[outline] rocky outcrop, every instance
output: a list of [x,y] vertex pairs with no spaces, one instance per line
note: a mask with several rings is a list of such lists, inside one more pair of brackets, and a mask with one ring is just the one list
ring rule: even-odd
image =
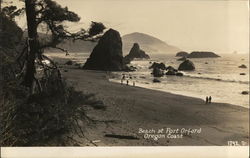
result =
[[163,63],[158,63],[154,62],[149,68],[150,69],[158,68],[159,69],[165,70],[166,68],[165,64]]
[[195,67],[192,61],[188,60],[186,60],[180,64],[178,68],[178,70],[187,71],[195,70]]
[[154,68],[152,73],[154,77],[160,77],[164,76],[164,70],[158,68]]
[[176,75],[176,72],[172,70],[168,70],[166,73],[166,75]]
[[164,63],[158,63],[154,62],[149,68],[149,69],[153,69],[152,74],[154,77],[160,77],[164,76],[164,72],[166,69],[166,67]]
[[159,79],[155,78],[153,80],[154,83],[160,83],[161,81]]
[[123,69],[123,71],[129,72],[136,71],[137,68],[136,67],[131,65],[129,66],[130,65],[125,65]]
[[177,72],[178,70],[171,66],[167,66],[169,67],[166,67],[166,70],[170,71],[168,70],[172,71]]
[[178,72],[177,71],[176,76],[184,76],[184,74],[180,72]]
[[249,91],[242,91],[241,94],[246,95],[250,94],[249,93]]
[[149,68],[149,69],[153,69],[153,70],[151,74],[155,77],[161,77],[165,75],[170,75],[183,76],[183,73],[178,71],[178,70],[171,66],[165,67],[167,66],[163,63],[158,63],[154,62]]
[[178,70],[171,66],[169,66],[165,69],[167,70],[166,75],[172,75],[179,76],[183,76],[183,73],[178,71]]
[[149,57],[150,56],[146,54],[145,51],[141,50],[139,45],[138,43],[134,43],[134,44],[130,51],[128,55],[124,57],[124,61],[126,64],[131,62],[134,58],[147,59],[151,58]]
[[182,51],[180,53],[179,51],[176,55],[176,57],[185,57],[189,55],[189,53]]
[[90,56],[83,67],[83,69],[95,70],[114,71],[119,71],[123,70],[123,58],[122,45],[122,41],[119,32],[115,30],[111,29],[109,29],[102,37],[99,41],[95,48],[93,50]]
[[166,75],[176,75],[178,71],[178,69],[177,71],[174,67],[170,66],[169,66],[165,69],[167,70]]
[[240,68],[247,68],[247,66],[243,64],[238,67]]
[[198,51],[195,51],[191,53],[186,57],[189,58],[212,58],[221,57],[213,52]]
[[153,69],[152,73],[154,77],[160,77],[164,76],[164,72],[166,69],[166,67],[164,63],[158,63],[154,62],[149,68],[149,69]]

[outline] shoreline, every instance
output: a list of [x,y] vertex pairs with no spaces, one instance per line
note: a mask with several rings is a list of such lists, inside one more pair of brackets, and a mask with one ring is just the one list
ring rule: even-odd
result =
[[[249,122],[249,109],[245,107],[230,104],[220,103],[205,104],[203,99],[191,97],[138,87],[122,85],[118,83],[110,82],[106,72],[77,69],[75,66],[67,66],[63,65],[61,69],[68,72],[62,71],[62,75],[77,89],[85,93],[92,93],[106,105],[107,110],[103,111],[99,111],[88,109],[87,112],[88,116],[97,120],[104,120],[111,123],[97,123],[95,127],[90,127],[85,124],[81,125],[86,128],[86,136],[94,140],[100,140],[98,146],[153,146],[169,146],[179,145],[183,146],[190,145],[227,145],[228,141],[235,140],[246,143],[241,145],[248,145]],[[145,138],[145,134],[138,133],[138,128],[147,129],[155,129],[166,128],[179,129],[183,128],[190,129],[196,129],[201,128],[202,132],[198,134],[186,135],[182,138],[161,138],[154,140],[152,135],[150,138]],[[111,138],[106,138],[104,134],[135,135],[140,140],[131,140]],[[89,143],[82,138],[75,138],[84,142],[83,146]]]
[[[146,89],[158,91],[168,93],[175,95],[183,96],[184,97],[189,97],[197,99],[200,99],[204,101],[205,104],[205,99],[204,99],[201,97],[200,97],[193,95],[189,95],[178,93],[171,91],[169,91],[164,89],[160,89],[149,87],[143,85],[145,84],[137,83],[135,87],[145,88]],[[222,102],[218,102],[216,101],[212,103],[223,104],[227,104],[233,106],[237,106],[242,107],[248,109],[250,108],[248,105],[248,107],[244,106],[231,103]],[[118,80],[118,79],[109,78],[109,82],[111,82],[115,83],[120,84]],[[132,86],[134,85],[130,85],[128,86]],[[125,86],[125,83],[124,84]]]
[[[250,108],[249,103],[249,95],[245,95],[239,94],[243,91],[248,90],[246,88],[241,86],[239,91],[234,94],[230,92],[227,96],[223,96],[221,95],[228,92],[224,90],[219,93],[214,93],[214,89],[213,91],[210,87],[209,91],[201,89],[201,91],[200,92],[193,90],[196,87],[189,87],[189,88],[184,85],[184,89],[178,88],[174,88],[174,83],[170,83],[170,87],[166,86],[165,82],[166,84],[164,77],[162,81],[162,86],[158,86],[158,84],[156,83],[152,83],[152,81],[144,79],[140,79],[140,77],[138,76],[132,80],[136,81],[137,86],[149,89],[176,94],[184,96],[192,97],[201,99],[205,100],[206,95],[207,96],[212,96],[212,101],[216,103],[221,103],[232,104],[232,105],[244,107],[249,109]],[[53,56],[56,54],[52,53],[48,53],[49,57],[50,56],[58,61],[62,62],[63,61],[64,63],[69,60],[71,60],[79,64],[79,61],[75,61],[75,57],[73,56],[68,56],[64,58],[63,55],[59,57],[60,56]],[[120,75],[119,77],[115,76],[124,72],[111,72],[112,75],[109,76],[111,76],[110,81],[120,82]],[[229,86],[231,85],[226,85],[223,81],[220,86],[223,90],[223,86]],[[176,84],[182,86],[181,81],[177,80]],[[196,86],[201,86],[201,81],[197,81],[200,83]],[[81,65],[85,60],[85,59],[82,61],[80,61]],[[188,74],[187,76],[183,76],[182,78],[185,77],[189,78]],[[220,89],[216,88],[218,89],[215,88],[215,92],[216,90],[218,91]],[[234,96],[234,99],[229,98]],[[236,84],[238,82],[232,82]],[[214,81],[218,81],[216,80],[211,80]],[[208,84],[212,84],[214,83],[210,83]],[[232,91],[234,90],[228,89]],[[189,77],[192,78],[194,77]]]

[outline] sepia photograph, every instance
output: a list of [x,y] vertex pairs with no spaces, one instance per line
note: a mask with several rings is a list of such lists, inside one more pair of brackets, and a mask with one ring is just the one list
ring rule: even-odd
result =
[[249,145],[249,0],[243,0],[0,0],[0,137],[1,151],[10,147],[86,147],[117,147],[163,147],[162,152],[169,147],[181,148],[184,152],[186,147],[222,147],[238,147],[245,150]]

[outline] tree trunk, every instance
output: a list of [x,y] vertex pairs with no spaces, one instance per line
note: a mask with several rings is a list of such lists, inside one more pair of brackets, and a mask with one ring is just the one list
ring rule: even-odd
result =
[[35,0],[25,0],[25,8],[27,20],[28,36],[29,49],[28,54],[26,65],[26,70],[22,84],[23,85],[27,87],[32,88],[33,83],[36,70],[35,68],[35,64],[36,54],[38,53],[39,49],[39,44],[37,38],[37,26],[36,21],[35,4]]

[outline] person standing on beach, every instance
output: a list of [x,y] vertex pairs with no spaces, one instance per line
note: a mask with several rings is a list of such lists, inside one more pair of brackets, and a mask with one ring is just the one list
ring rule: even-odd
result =
[[127,79],[127,85],[129,85],[129,79]]
[[212,97],[210,95],[208,100],[209,102],[210,103],[211,103]]
[[206,104],[208,104],[208,100],[209,102],[208,96],[206,96]]
[[123,84],[123,80],[125,80],[125,76],[126,75],[122,74],[121,84]]
[[133,77],[130,75],[129,78],[131,81],[132,83],[133,81],[133,87],[134,85]]

